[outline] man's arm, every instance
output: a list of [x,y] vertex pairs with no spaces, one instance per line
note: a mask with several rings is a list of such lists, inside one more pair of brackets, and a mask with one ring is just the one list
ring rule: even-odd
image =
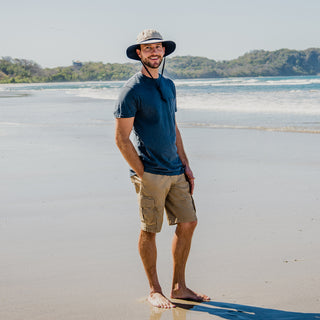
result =
[[116,144],[125,159],[128,163],[131,168],[135,171],[140,178],[142,178],[144,171],[144,167],[142,162],[130,139],[130,134],[132,130],[134,121],[134,117],[129,118],[117,118],[115,122],[115,138]]
[[184,149],[181,135],[177,125],[176,123],[176,141],[177,151],[180,159],[182,163],[185,168],[185,173],[187,178],[190,185],[190,192],[192,196],[194,189],[194,179],[193,173],[189,165],[189,162],[185,152]]

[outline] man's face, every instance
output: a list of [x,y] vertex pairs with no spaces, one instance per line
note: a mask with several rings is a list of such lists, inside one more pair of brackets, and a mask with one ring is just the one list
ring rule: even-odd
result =
[[165,51],[165,47],[162,46],[162,43],[155,43],[153,44],[141,44],[140,47],[140,51],[138,48],[136,51],[142,62],[147,66],[151,68],[158,69],[162,61]]

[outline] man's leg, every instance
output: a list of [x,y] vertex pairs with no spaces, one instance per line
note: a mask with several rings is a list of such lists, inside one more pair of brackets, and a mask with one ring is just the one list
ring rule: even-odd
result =
[[156,233],[148,232],[141,230],[139,240],[139,250],[142,261],[146,272],[150,287],[150,294],[148,300],[153,306],[161,308],[171,308],[175,307],[163,294],[158,278],[156,264],[157,257],[156,238]]
[[185,299],[197,301],[206,301],[210,300],[209,296],[198,294],[188,288],[187,288],[185,280],[185,272],[186,264],[191,246],[191,242],[194,230],[197,224],[197,220],[192,222],[178,223],[175,234],[173,240],[172,246],[173,262],[173,279],[171,295],[172,298],[181,299]]

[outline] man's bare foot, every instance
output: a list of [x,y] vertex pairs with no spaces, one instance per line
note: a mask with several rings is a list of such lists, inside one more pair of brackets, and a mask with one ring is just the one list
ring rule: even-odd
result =
[[199,302],[208,301],[212,300],[207,296],[203,294],[199,294],[187,288],[178,288],[180,289],[176,289],[172,290],[171,294],[171,298],[176,299],[181,299]]
[[162,308],[166,309],[175,308],[175,305],[170,302],[162,293],[156,292],[154,293],[150,293],[148,300],[154,307]]

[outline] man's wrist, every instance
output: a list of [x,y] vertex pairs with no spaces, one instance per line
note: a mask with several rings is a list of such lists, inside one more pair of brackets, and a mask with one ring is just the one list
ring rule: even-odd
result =
[[142,178],[142,177],[144,173],[144,167],[143,169],[136,172],[139,177]]

